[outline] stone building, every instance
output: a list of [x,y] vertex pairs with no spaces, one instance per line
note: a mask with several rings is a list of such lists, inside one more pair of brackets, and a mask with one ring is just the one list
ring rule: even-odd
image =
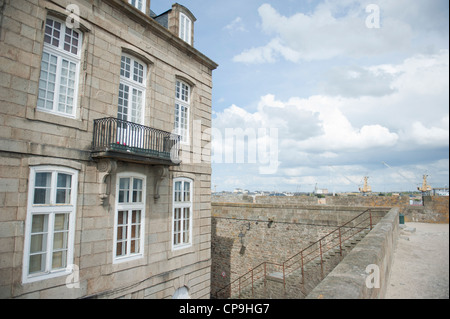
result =
[[150,10],[150,0],[1,0],[0,5],[0,287],[0,298],[170,298],[174,297],[209,298],[211,259],[211,186],[210,144],[212,73],[217,64],[194,48],[194,15],[182,5],[175,4],[165,13],[157,15]]

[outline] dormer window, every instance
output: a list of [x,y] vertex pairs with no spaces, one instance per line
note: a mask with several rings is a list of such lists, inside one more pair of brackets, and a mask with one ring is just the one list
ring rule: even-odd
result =
[[179,36],[181,39],[189,44],[193,44],[191,42],[192,22],[185,14],[181,13],[180,14],[180,19]]
[[192,46],[194,42],[194,24],[196,20],[195,16],[185,7],[177,3],[173,4],[171,9],[153,18],[159,23],[159,24],[166,28],[175,35],[182,40]]
[[146,0],[128,0],[129,4],[130,4],[139,10],[144,13],[146,12]]

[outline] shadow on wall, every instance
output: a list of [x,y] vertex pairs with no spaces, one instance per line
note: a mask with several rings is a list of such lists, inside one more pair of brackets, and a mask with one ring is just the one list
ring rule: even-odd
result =
[[212,242],[211,252],[215,259],[211,267],[211,298],[215,298],[215,295],[218,290],[230,284],[231,276],[231,253],[234,243],[234,239],[223,237],[217,236],[217,220],[214,218],[212,218],[212,238],[216,238]]

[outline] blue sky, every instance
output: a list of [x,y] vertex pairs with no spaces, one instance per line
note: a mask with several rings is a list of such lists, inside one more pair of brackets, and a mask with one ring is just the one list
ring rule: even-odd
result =
[[[436,188],[449,184],[449,2],[444,0],[316,1],[285,0],[279,1],[247,0],[243,1],[186,0],[178,2],[189,8],[196,17],[194,46],[220,65],[213,75],[213,148],[222,150],[214,153],[212,184],[218,191],[242,188],[253,190],[312,191],[315,186],[337,191],[357,191],[366,175],[374,191],[415,190],[421,183],[423,174],[427,174],[429,183]],[[249,133],[243,163],[237,160],[228,163],[223,157],[226,152],[240,152],[226,131],[241,129]],[[152,0],[151,9],[158,14],[168,10],[174,2]],[[272,160],[277,162],[276,169],[263,170]],[[268,134],[270,128],[277,128],[277,136]],[[256,161],[251,161],[252,150],[257,154]],[[266,129],[266,135],[259,129]]]

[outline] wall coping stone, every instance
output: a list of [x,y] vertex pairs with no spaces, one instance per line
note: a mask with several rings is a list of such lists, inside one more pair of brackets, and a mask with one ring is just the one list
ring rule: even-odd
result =
[[[383,298],[385,294],[391,271],[393,260],[393,256],[397,242],[399,231],[399,208],[392,208],[389,212],[374,228],[341,262],[305,299],[372,299]],[[370,274],[366,272],[366,267],[372,264],[377,265],[380,270],[380,288],[368,288],[366,284],[366,278]]]

